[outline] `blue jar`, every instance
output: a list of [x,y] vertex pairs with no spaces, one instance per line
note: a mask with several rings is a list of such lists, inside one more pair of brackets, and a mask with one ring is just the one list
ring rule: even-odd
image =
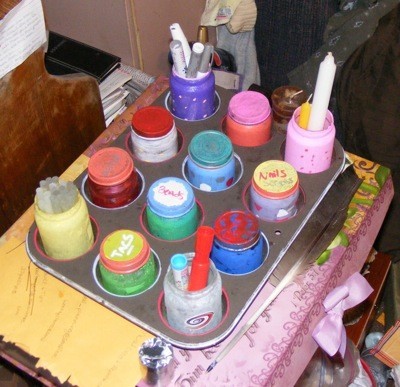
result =
[[252,213],[238,210],[233,210],[224,213],[218,217],[214,225],[215,235],[212,250],[210,256],[216,267],[220,271],[229,274],[246,274],[255,270],[262,265],[265,258],[264,239],[261,235],[259,227],[259,222],[256,216]]
[[230,187],[235,181],[235,162],[233,148],[231,140],[222,132],[211,130],[207,130],[199,133],[194,136],[191,141],[188,148],[187,169],[187,179],[192,185],[203,191],[221,191]]
[[165,177],[154,182],[150,187],[147,196],[147,204],[145,212],[148,229],[152,235],[165,240],[177,240],[185,238],[195,233],[199,220],[198,207],[195,200],[193,189],[185,180],[174,177]]

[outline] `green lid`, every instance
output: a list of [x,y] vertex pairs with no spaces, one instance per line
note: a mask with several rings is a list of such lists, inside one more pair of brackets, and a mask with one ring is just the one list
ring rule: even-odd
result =
[[232,156],[233,152],[233,148],[231,140],[226,135],[221,132],[212,130],[207,130],[196,134],[190,142],[188,151],[193,161],[202,166],[218,166],[226,164]]

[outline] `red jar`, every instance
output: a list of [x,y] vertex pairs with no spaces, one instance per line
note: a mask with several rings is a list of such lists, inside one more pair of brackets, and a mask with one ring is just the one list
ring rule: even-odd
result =
[[124,206],[136,199],[139,193],[140,187],[136,170],[135,170],[133,161],[128,152],[120,148],[113,147],[109,147],[96,152],[90,159],[88,165],[88,187],[91,199],[95,205],[106,208],[115,208]]

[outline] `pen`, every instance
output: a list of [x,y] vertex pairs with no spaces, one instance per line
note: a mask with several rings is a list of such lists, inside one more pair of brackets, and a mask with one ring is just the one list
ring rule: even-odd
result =
[[188,273],[188,264],[186,256],[183,254],[176,254],[171,257],[170,264],[176,286],[180,289],[185,290],[187,289],[189,276]]
[[200,77],[208,72],[210,67],[210,63],[212,66],[212,61],[214,49],[213,45],[210,43],[205,43],[204,45],[204,49],[202,54],[200,63],[199,68],[197,73],[197,77]]
[[193,259],[190,273],[189,280],[188,291],[195,291],[200,290],[206,287],[208,282],[208,277],[210,266],[210,259],[209,257],[211,250],[213,242],[214,234],[215,233],[213,228],[206,226],[199,226],[196,236],[195,250],[195,254]]
[[173,62],[173,64],[175,71],[179,76],[184,77],[186,76],[187,67],[186,66],[184,54],[181,42],[177,40],[173,40],[170,44],[170,51],[172,56]]
[[173,40],[178,40],[182,43],[183,53],[184,51],[185,62],[186,66],[188,66],[190,59],[191,54],[191,50],[188,42],[187,39],[178,23],[172,23],[174,24],[170,25],[170,29],[171,35]]
[[202,43],[196,42],[193,46],[189,64],[187,70],[186,78],[196,78],[202,57],[202,54],[204,50],[204,46]]

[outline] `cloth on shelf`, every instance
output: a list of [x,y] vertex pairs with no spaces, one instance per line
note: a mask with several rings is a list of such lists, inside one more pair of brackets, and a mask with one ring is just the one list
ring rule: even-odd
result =
[[227,25],[228,30],[232,33],[235,33],[251,31],[254,28],[257,16],[257,10],[256,5],[254,0],[242,0],[236,9],[233,15]]
[[205,8],[201,17],[201,25],[208,26],[217,26],[228,23],[241,1],[242,0],[207,0]]
[[221,26],[217,27],[217,35],[218,39],[217,43],[217,47],[225,50],[231,53],[235,57],[237,68],[237,73],[243,77],[242,82],[242,89],[247,90],[251,84],[260,84],[260,76],[254,38],[254,29],[250,31],[234,34],[230,33],[225,24]]

